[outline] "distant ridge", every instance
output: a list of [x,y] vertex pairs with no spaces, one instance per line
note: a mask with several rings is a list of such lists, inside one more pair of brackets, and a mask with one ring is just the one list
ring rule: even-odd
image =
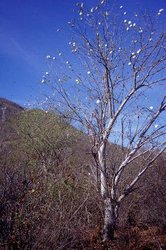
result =
[[14,102],[11,101],[4,98],[0,97],[0,123],[2,123],[8,120],[15,115],[24,110],[24,108]]
[[2,106],[11,107],[21,110],[25,109],[24,108],[20,106],[21,105],[15,103],[15,102],[9,100],[2,97],[0,97],[0,105]]
[[7,145],[8,142],[12,142],[14,140],[18,137],[16,132],[13,126],[13,119],[23,111],[24,111],[24,108],[14,102],[11,101],[4,98],[0,97],[0,152],[4,151],[5,150],[9,151],[9,147]]

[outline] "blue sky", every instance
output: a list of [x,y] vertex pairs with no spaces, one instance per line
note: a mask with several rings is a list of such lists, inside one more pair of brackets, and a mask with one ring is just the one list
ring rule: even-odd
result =
[[[70,35],[70,31],[66,22],[70,21],[73,15],[73,9],[77,1],[71,0],[1,0],[0,3],[0,96],[12,100],[22,105],[30,101],[35,101],[43,92],[42,85],[40,84],[43,72],[47,71],[46,59],[46,55],[51,54],[56,54],[58,49],[62,50],[63,52],[68,53],[66,49]],[[166,0],[145,0],[147,1],[140,0],[138,2],[141,8],[156,12],[158,9],[163,8],[166,10]],[[120,5],[124,5],[128,12],[137,10],[138,5],[132,0],[118,0],[114,1]],[[96,0],[85,0],[84,3],[93,6],[99,2]],[[62,32],[57,32],[58,27],[62,28]]]

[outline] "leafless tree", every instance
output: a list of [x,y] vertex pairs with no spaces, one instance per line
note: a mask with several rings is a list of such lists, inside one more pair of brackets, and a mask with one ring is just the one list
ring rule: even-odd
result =
[[[165,138],[165,124],[164,120],[165,116],[164,112],[166,108],[166,96],[163,95],[164,89],[166,61],[166,36],[163,30],[162,16],[165,13],[163,9],[156,10],[156,15],[152,17],[145,12],[139,11],[128,15],[123,6],[110,6],[106,0],[102,0],[100,3],[88,10],[85,8],[84,3],[77,4],[78,10],[77,17],[69,23],[73,31],[73,36],[69,42],[69,46],[71,49],[71,57],[68,61],[60,50],[58,52],[60,60],[50,55],[47,56],[50,69],[43,78],[42,82],[51,87],[52,97],[48,99],[53,103],[58,112],[66,116],[71,116],[76,127],[81,129],[89,135],[91,146],[91,152],[94,159],[94,163],[91,167],[92,172],[102,198],[105,214],[103,232],[103,240],[113,239],[119,208],[122,202],[129,194],[133,192],[140,179],[151,166],[155,165],[155,161],[164,151],[166,147]],[[119,187],[124,177],[124,172],[128,169],[132,171],[136,161],[140,163],[138,171],[120,191]],[[115,164],[109,159],[110,145],[111,142],[119,145],[117,149],[121,148],[121,159]]]

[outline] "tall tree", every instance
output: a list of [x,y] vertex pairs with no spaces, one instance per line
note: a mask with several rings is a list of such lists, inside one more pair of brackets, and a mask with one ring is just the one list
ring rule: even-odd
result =
[[[72,53],[69,61],[63,55],[59,50],[59,56],[63,58],[61,65],[56,58],[50,55],[46,56],[49,62],[50,70],[43,78],[42,82],[49,85],[53,94],[50,100],[54,105],[58,112],[66,116],[71,116],[75,125],[82,128],[84,132],[89,135],[91,146],[91,153],[94,159],[94,163],[91,167],[92,173],[102,198],[105,215],[103,230],[103,240],[113,239],[115,227],[117,222],[119,209],[122,202],[129,194],[133,192],[140,179],[150,167],[154,165],[155,161],[164,151],[166,147],[165,138],[165,124],[164,120],[165,116],[164,112],[166,108],[166,96],[163,95],[164,89],[166,61],[166,36],[163,30],[162,16],[164,11],[163,9],[156,10],[156,14],[152,17],[145,12],[139,11],[128,15],[123,6],[112,6],[106,0],[102,0],[100,3],[90,9],[86,9],[84,3],[77,4],[77,17],[69,23],[73,31],[73,36],[69,44]],[[115,163],[109,158],[110,146],[110,142],[118,144],[117,151],[121,146],[121,158]],[[128,183],[121,188],[121,184],[124,178],[124,174],[126,170],[133,171],[136,161],[140,163],[140,167],[132,178],[128,179]]]

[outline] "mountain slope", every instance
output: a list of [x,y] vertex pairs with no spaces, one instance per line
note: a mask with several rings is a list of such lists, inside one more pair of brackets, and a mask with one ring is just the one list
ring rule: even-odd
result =
[[23,110],[24,110],[24,108],[17,104],[13,102],[3,98],[0,98],[0,124],[4,123],[4,122],[9,120],[11,117],[15,116],[15,115]]
[[8,142],[16,138],[16,133],[13,128],[10,121],[24,110],[24,108],[17,104],[13,102],[3,98],[0,98],[0,146],[1,150],[3,149],[7,142]]

